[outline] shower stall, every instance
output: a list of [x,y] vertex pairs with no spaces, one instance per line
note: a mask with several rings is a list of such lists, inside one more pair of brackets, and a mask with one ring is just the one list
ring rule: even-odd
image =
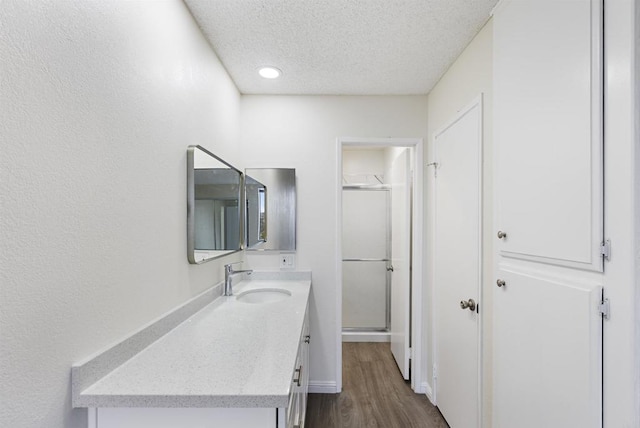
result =
[[344,341],[388,341],[391,318],[390,310],[391,278],[390,274],[393,270],[391,262],[390,188],[380,181],[376,184],[344,184],[342,194],[343,202],[342,233],[343,239],[342,258],[343,285],[342,328]]

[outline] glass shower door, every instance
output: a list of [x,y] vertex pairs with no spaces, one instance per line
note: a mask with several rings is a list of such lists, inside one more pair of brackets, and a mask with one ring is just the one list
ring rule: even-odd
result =
[[389,305],[390,230],[389,225],[389,191],[383,187],[343,188],[343,222],[342,226],[343,248],[342,268],[343,272],[343,303],[342,307],[343,331],[388,331],[390,318]]

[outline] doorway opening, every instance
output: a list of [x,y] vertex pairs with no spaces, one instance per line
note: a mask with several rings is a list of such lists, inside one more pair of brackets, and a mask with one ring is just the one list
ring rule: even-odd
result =
[[420,374],[422,299],[422,218],[422,139],[376,139],[338,138],[337,145],[339,184],[337,189],[338,257],[337,324],[337,392],[342,391],[342,342],[387,342],[399,370],[405,380],[410,380],[414,392],[424,392]]

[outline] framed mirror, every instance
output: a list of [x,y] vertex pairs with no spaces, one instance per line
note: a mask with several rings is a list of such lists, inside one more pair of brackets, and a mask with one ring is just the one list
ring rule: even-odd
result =
[[201,146],[189,146],[187,152],[187,221],[188,261],[193,264],[199,264],[238,251],[242,249],[241,195],[242,187],[242,173],[226,162]]
[[267,187],[262,183],[252,177],[245,175],[245,205],[246,209],[245,216],[245,242],[247,248],[253,248],[267,241]]
[[247,168],[244,173],[264,185],[266,189],[266,241],[259,242],[247,248],[247,250],[266,250],[287,251],[296,250],[296,188],[295,169],[281,168]]

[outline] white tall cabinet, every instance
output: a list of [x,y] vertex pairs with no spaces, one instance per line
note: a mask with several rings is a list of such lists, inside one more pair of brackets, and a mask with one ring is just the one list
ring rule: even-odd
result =
[[493,427],[498,428],[602,427],[602,301],[603,244],[602,34],[603,0],[503,0],[494,10],[495,207],[496,271],[494,293],[494,364]]

